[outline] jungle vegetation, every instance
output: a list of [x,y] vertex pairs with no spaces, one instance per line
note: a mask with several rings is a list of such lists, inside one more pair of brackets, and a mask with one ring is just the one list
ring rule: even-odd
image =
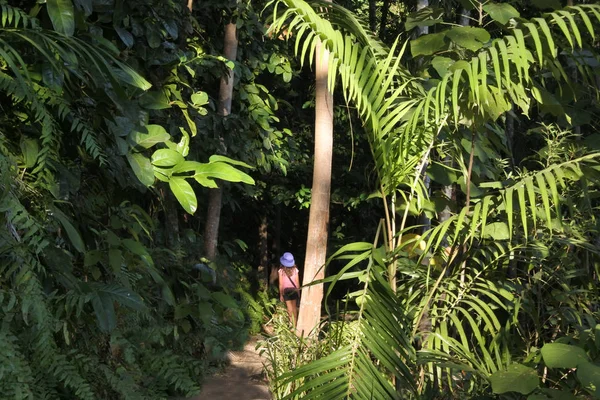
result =
[[[599,219],[600,136],[598,132],[600,4],[581,0],[446,1],[382,0],[161,1],[157,0],[0,0],[0,397],[10,399],[155,399],[199,394],[203,379],[223,365],[226,353],[270,325],[264,344],[270,386],[276,399],[453,399],[457,398],[554,399],[600,398]],[[304,276],[298,331],[291,330],[270,276],[282,251],[292,251]]]

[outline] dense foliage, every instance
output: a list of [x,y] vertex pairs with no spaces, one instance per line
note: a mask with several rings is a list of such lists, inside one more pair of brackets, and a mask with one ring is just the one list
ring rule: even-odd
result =
[[[1,398],[163,398],[198,394],[202,379],[224,363],[226,352],[259,331],[277,298],[267,276],[280,251],[293,251],[301,267],[311,195],[314,91],[312,64],[318,38],[330,50],[329,81],[334,94],[334,153],[326,311],[317,342],[297,339],[281,312],[273,315],[274,333],[265,343],[270,364],[266,368],[276,398],[600,398],[599,223],[600,136],[597,132],[600,7],[589,2],[531,1],[492,2],[416,1],[215,1],[17,0],[0,2],[0,388]],[[218,257],[207,259],[202,245],[209,187],[224,189]],[[219,81],[231,72],[234,78],[231,115],[218,113]],[[235,22],[239,51],[234,62],[223,57],[224,26]]]
[[[559,398],[599,396],[597,339],[598,321],[598,179],[599,163],[597,121],[598,82],[596,78],[599,13],[598,5],[582,5],[563,8],[557,2],[526,7],[495,3],[464,3],[462,8],[423,8],[404,17],[406,32],[427,26],[430,33],[405,40],[401,35],[387,48],[357,16],[336,5],[316,1],[274,0],[272,29],[287,33],[302,60],[315,50],[317,39],[325,42],[332,55],[329,72],[331,87],[335,84],[356,107],[366,127],[380,186],[377,194],[385,204],[379,234],[370,242],[347,244],[330,261],[349,260],[340,272],[325,280],[337,285],[339,281],[360,280],[345,300],[356,305],[355,320],[348,324],[350,340],[341,343],[339,330],[324,326],[321,334],[330,347],[321,355],[279,367],[274,389],[282,398],[468,398],[497,395],[508,398]],[[269,356],[275,361],[282,360],[277,342],[269,341]],[[456,25],[460,13],[466,14],[466,24]]]

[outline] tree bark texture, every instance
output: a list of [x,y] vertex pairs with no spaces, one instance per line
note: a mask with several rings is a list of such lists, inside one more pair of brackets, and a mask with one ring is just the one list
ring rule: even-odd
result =
[[369,25],[370,29],[374,34],[376,31],[377,26],[376,5],[376,0],[369,0]]
[[[205,257],[213,261],[217,253],[218,236],[222,201],[222,186],[209,190],[209,196],[204,236],[204,243]],[[221,116],[226,117],[231,113],[231,108],[234,79],[234,72],[229,70],[227,75],[222,77],[220,83],[218,108],[217,111]],[[238,43],[236,33],[236,23],[230,22],[225,27],[224,56],[231,61],[236,61]],[[221,136],[221,145],[225,146]],[[220,186],[220,181],[216,183]]]
[[261,283],[261,289],[268,289],[270,275],[268,245],[268,219],[266,213],[261,216],[258,235],[259,235],[259,253],[260,264],[258,268],[258,278]]
[[170,248],[174,248],[179,245],[180,239],[179,219],[178,208],[179,206],[176,200],[174,195],[171,190],[163,190],[163,195],[165,218],[167,237],[167,244]]
[[[316,52],[315,137],[314,164],[312,192],[312,196],[309,214],[309,221],[303,278],[303,286],[324,278],[324,268],[326,257],[328,235],[333,137],[333,97],[327,85],[329,53],[318,43]],[[308,287],[303,289],[296,333],[300,336],[309,336],[319,322],[321,314],[321,305],[323,297],[323,284]]]
[[384,1],[381,14],[381,18],[379,35],[380,39],[384,39],[386,33],[387,17],[387,16],[389,12],[390,4],[390,0],[384,0]]

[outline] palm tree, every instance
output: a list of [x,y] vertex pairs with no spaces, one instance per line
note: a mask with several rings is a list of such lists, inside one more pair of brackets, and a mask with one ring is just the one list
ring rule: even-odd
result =
[[315,135],[313,179],[306,250],[303,277],[303,285],[305,289],[302,294],[297,327],[297,334],[302,337],[313,333],[320,320],[323,294],[323,284],[318,283],[311,285],[314,281],[322,280],[324,276],[324,267],[326,259],[328,235],[330,194],[333,147],[333,96],[328,84],[329,50],[318,41],[315,46],[315,74],[316,78],[315,91]]

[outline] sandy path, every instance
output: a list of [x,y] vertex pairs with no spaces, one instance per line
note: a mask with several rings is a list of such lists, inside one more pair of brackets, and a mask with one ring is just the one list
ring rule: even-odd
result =
[[221,373],[208,378],[204,381],[201,394],[189,400],[272,400],[271,396],[263,374],[263,360],[255,349],[256,345],[256,338],[251,338],[242,351],[233,351],[229,353],[230,365]]

